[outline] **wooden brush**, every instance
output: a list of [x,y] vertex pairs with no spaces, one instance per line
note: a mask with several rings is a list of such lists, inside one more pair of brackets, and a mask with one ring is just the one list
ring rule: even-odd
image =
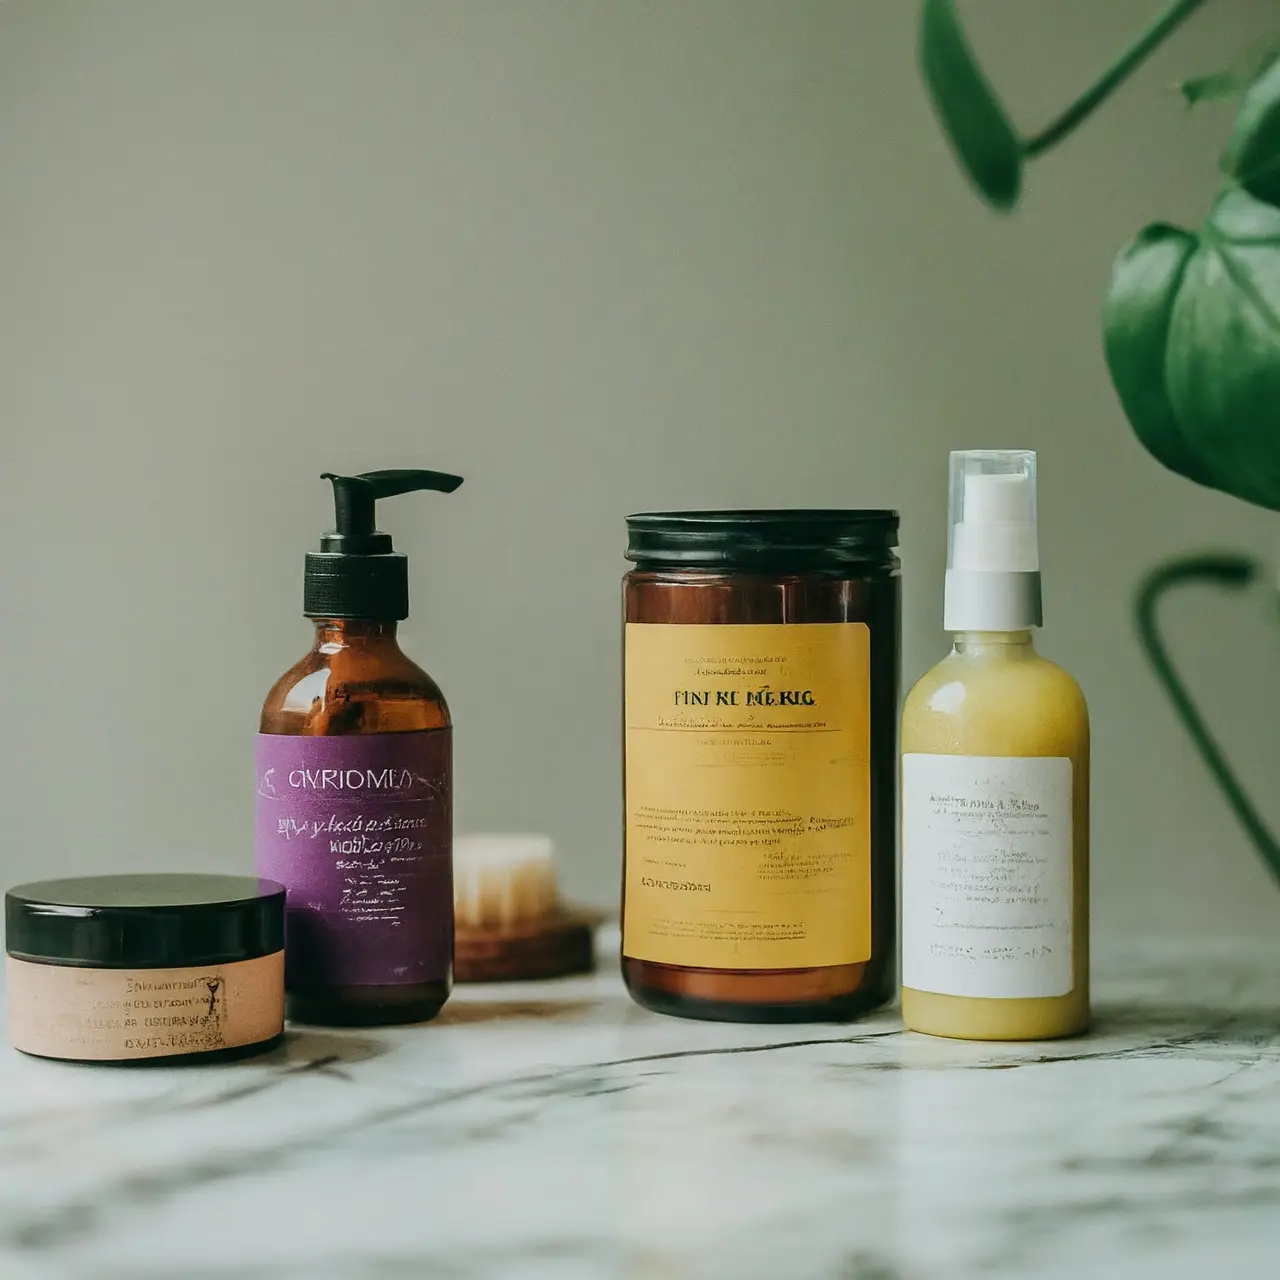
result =
[[593,943],[594,919],[587,913],[566,909],[559,899],[554,845],[549,837],[538,835],[470,835],[454,839],[455,929],[455,980],[459,982],[512,981],[554,977],[589,971],[594,966]]

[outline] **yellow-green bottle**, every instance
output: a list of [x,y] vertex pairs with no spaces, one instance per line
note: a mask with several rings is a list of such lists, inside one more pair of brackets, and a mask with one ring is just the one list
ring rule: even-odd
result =
[[905,702],[902,725],[903,1015],[909,1029],[937,1035],[982,1040],[1040,1040],[1080,1033],[1089,1022],[1089,728],[1085,699],[1073,678],[1035,652],[1031,630],[1042,623],[1036,520],[1036,457],[1023,451],[968,451],[951,454],[951,514],[944,626],[956,636],[952,653],[918,681]]

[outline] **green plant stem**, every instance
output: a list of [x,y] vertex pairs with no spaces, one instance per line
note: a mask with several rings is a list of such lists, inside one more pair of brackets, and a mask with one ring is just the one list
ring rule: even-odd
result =
[[1069,134],[1112,94],[1163,41],[1199,8],[1206,0],[1175,0],[1165,12],[1098,80],[1061,115],[1043,130],[1023,143],[1023,154],[1028,157],[1034,157],[1051,148]]
[[1175,587],[1190,584],[1204,584],[1241,589],[1251,584],[1259,574],[1258,562],[1243,556],[1218,555],[1179,558],[1157,568],[1143,582],[1135,603],[1136,624],[1143,649],[1199,753],[1222,790],[1231,808],[1273,876],[1280,881],[1280,846],[1246,794],[1228,760],[1208,728],[1171,661],[1157,624],[1156,609],[1160,598]]

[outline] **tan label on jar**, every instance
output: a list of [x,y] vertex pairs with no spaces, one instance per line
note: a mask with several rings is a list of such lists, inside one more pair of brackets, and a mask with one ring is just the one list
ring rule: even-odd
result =
[[865,623],[758,625],[678,625],[627,623],[625,638],[626,853],[623,952],[627,957],[684,966],[729,969],[787,969],[859,963],[871,955],[869,629]]
[[262,1043],[283,1030],[283,951],[258,958],[214,966],[168,969],[117,969],[59,966],[6,957],[6,975],[9,1033],[14,1047],[34,1055],[86,1061],[145,1059],[204,1052]]

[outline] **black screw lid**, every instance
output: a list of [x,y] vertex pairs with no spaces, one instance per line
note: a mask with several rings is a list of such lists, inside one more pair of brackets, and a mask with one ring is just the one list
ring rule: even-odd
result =
[[285,942],[285,889],[275,882],[244,876],[162,873],[61,879],[30,883],[11,888],[5,896],[6,948],[8,955],[37,962],[107,968],[177,968],[251,960],[282,950]]
[[899,518],[897,511],[882,509],[757,509],[739,510],[641,513],[627,517],[628,536],[627,558],[642,566],[773,570],[838,568],[848,565],[895,565]]
[[307,552],[304,576],[304,615],[315,618],[340,618],[401,621],[409,616],[407,556],[400,553],[377,555],[354,555],[341,553]]

